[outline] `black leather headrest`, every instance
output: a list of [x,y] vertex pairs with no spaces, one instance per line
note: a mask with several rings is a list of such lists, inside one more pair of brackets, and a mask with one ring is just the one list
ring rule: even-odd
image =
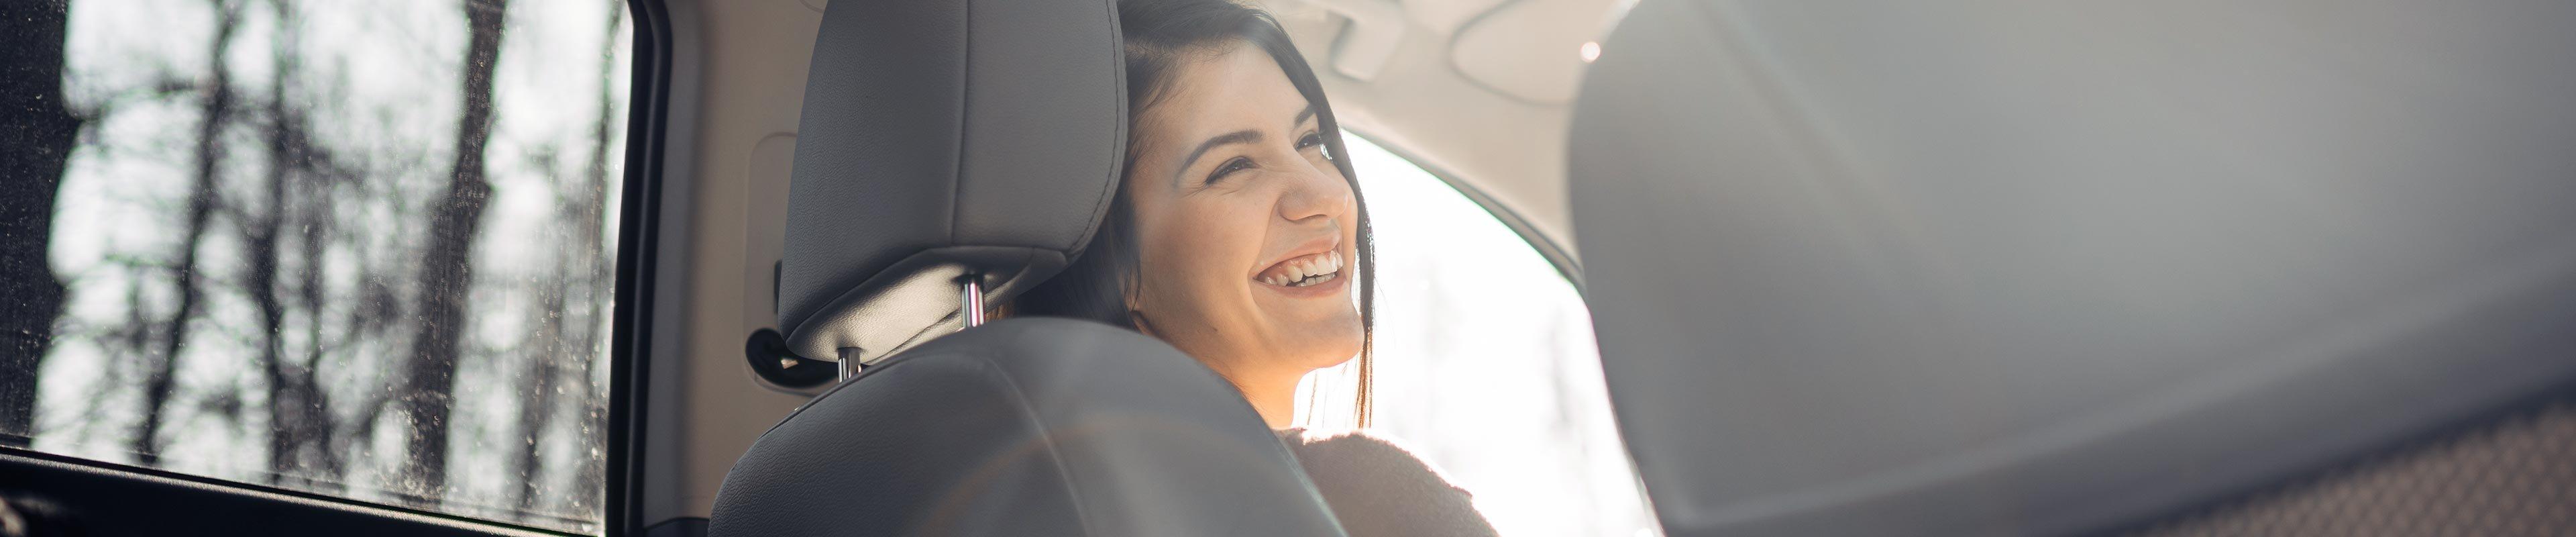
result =
[[1112,0],[834,2],[825,15],[812,64],[796,154],[781,280],[779,323],[795,352],[813,358],[874,360],[960,327],[958,277],[980,273],[988,301],[1001,301],[1060,271],[1087,241],[1115,193],[1125,135],[1122,56]]

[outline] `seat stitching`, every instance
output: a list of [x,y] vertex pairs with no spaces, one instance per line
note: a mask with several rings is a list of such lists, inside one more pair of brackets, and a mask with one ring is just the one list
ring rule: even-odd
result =
[[960,95],[958,110],[958,134],[955,142],[956,160],[951,173],[951,197],[946,205],[950,213],[950,220],[947,232],[947,245],[957,245],[961,218],[965,211],[962,196],[964,184],[968,179],[966,165],[969,157],[968,132],[970,125],[970,113],[974,107],[971,84],[975,67],[973,60],[975,50],[974,37],[974,1],[963,2],[963,26],[960,37],[961,53],[958,86]]
[[1116,16],[1116,2],[1103,2],[1110,29],[1110,47],[1113,53],[1112,70],[1113,94],[1117,96],[1116,117],[1108,153],[1114,157],[1110,169],[1111,179],[1095,198],[1095,204],[1083,230],[1067,250],[1071,252],[1078,252],[1088,245],[1105,218],[1103,206],[1113,197],[1123,182],[1127,156],[1125,150],[1128,125],[1128,104],[1126,97],[1124,65],[1123,30]]

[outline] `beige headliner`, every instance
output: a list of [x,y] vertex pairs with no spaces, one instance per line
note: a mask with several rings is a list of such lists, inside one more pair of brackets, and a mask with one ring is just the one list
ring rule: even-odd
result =
[[[665,249],[651,387],[653,424],[646,431],[644,522],[708,516],[725,471],[759,434],[806,399],[804,395],[762,388],[744,365],[743,342],[749,333],[774,323],[771,268],[781,249],[786,186],[808,64],[825,0],[670,0],[676,58],[665,222]],[[1313,62],[1346,126],[1484,193],[1559,245],[1571,246],[1563,190],[1563,141],[1569,104],[1582,65],[1577,48],[1603,34],[1625,0],[1272,0],[1268,3]]]
[[1401,153],[1455,181],[1478,189],[1560,246],[1573,247],[1564,191],[1564,139],[1572,100],[1584,65],[1579,53],[1584,43],[1599,40],[1628,2],[1621,0],[1458,0],[1394,2],[1379,0],[1270,0],[1268,4],[1316,68],[1344,126]]

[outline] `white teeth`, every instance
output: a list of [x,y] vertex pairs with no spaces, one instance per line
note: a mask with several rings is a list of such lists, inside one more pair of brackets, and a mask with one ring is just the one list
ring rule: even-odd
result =
[[1337,251],[1329,251],[1319,255],[1308,256],[1285,263],[1276,275],[1259,277],[1255,280],[1268,284],[1289,287],[1301,287],[1315,285],[1328,281],[1338,274],[1344,263],[1343,255]]

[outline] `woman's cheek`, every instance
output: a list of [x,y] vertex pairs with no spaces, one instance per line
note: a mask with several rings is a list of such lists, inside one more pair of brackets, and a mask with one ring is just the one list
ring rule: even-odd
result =
[[1212,284],[1226,283],[1239,279],[1246,280],[1260,248],[1261,238],[1256,227],[1247,233],[1242,211],[1220,204],[1204,204],[1191,210],[1184,244],[1186,249],[1178,254],[1186,257],[1199,278]]
[[1258,236],[1244,237],[1239,233],[1240,221],[1229,221],[1226,208],[1220,203],[1183,203],[1168,214],[1171,218],[1157,224],[1159,240],[1152,240],[1159,248],[1149,247],[1151,258],[1147,262],[1158,267],[1164,282],[1185,289],[1186,293],[1168,297],[1185,304],[1175,304],[1203,315],[1225,296],[1241,293],[1227,289],[1230,280],[1245,279],[1251,260],[1243,253],[1247,247],[1258,248]]

